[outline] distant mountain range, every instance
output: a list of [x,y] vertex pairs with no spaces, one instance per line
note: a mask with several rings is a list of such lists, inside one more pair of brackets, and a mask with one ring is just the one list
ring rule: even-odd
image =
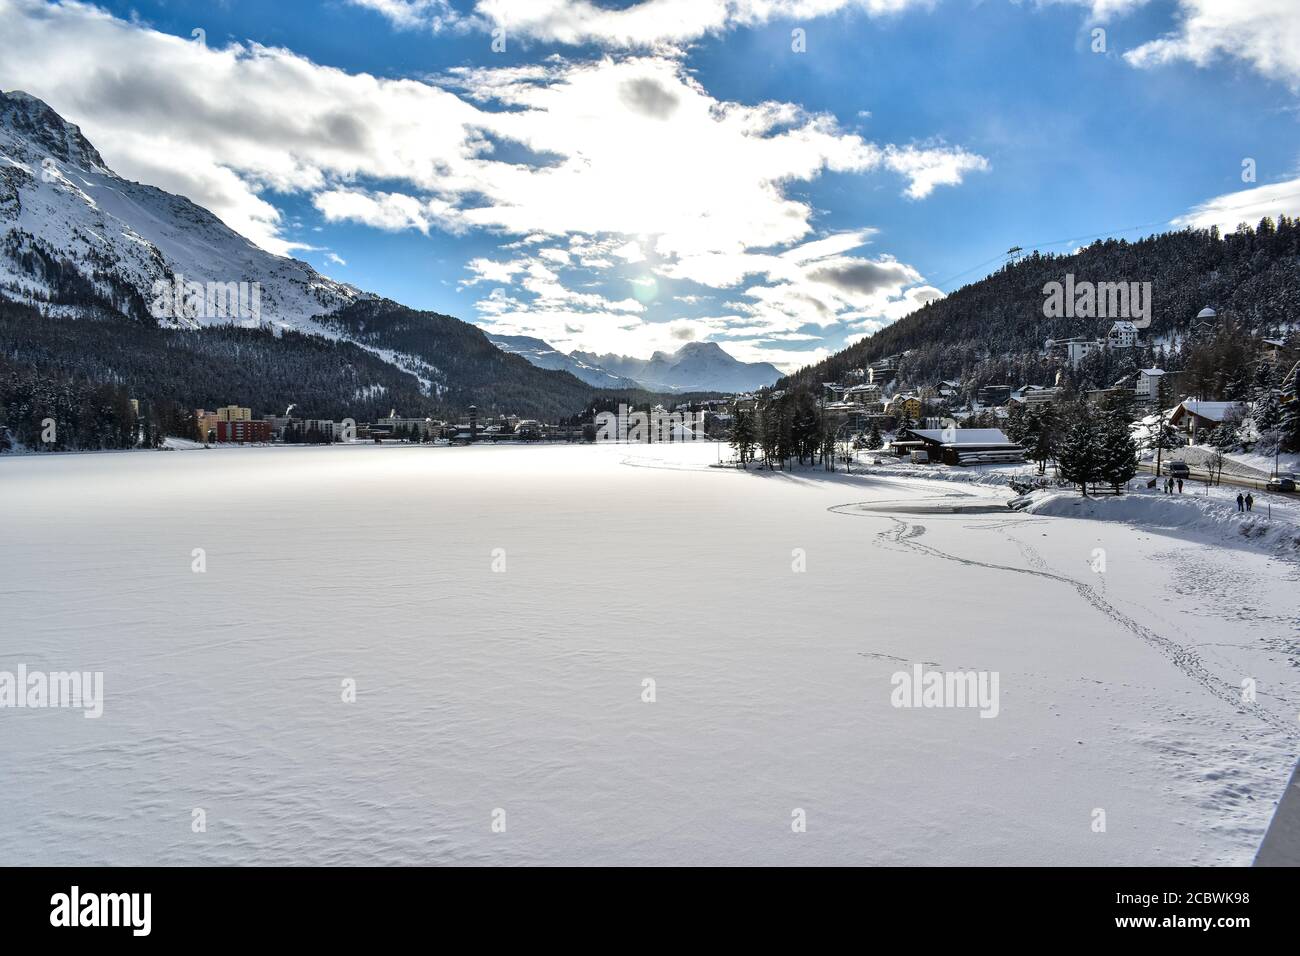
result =
[[488,339],[502,351],[520,356],[539,368],[566,371],[588,384],[598,388],[642,388],[637,381],[617,375],[587,363],[571,355],[561,352],[543,340],[534,337],[488,334]]
[[[555,418],[576,414],[594,400],[637,388],[640,379],[608,372],[555,352],[539,340],[489,341],[481,329],[450,316],[414,310],[321,275],[305,262],[270,254],[230,229],[212,213],[180,196],[117,176],[81,132],[42,101],[23,92],[0,93],[0,367],[124,386],[140,398],[206,406],[238,402],[263,414],[296,404],[299,415],[362,417],[396,408],[401,414],[450,417],[475,403],[484,414],[510,412],[529,417]],[[708,377],[676,378],[688,385]],[[636,402],[656,398],[639,391]]]
[[577,351],[565,354],[539,338],[489,334],[489,339],[504,351],[521,356],[541,368],[567,371],[588,384],[601,388],[637,388],[659,392],[710,391],[725,392],[745,392],[772,384],[782,375],[771,363],[747,363],[737,360],[715,343],[688,343],[674,353],[656,352],[650,359]]
[[745,392],[771,385],[781,378],[782,373],[769,362],[749,363],[739,361],[713,342],[692,342],[684,345],[675,353],[655,352],[649,360],[611,354],[599,355],[588,352],[577,351],[570,353],[570,358],[608,373],[637,381],[646,389],[669,392],[706,390],[728,392]]

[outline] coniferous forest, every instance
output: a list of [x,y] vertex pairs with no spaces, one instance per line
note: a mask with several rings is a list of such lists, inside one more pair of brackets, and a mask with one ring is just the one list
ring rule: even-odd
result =
[[[697,396],[594,389],[565,372],[537,369],[522,358],[499,351],[477,328],[450,317],[414,311],[383,300],[362,302],[330,317],[329,323],[363,344],[286,331],[218,325],[195,331],[165,328],[87,304],[80,319],[44,315],[33,307],[0,299],[0,443],[49,450],[134,447],[144,437],[193,434],[192,411],[234,403],[252,407],[256,415],[284,413],[290,406],[299,417],[371,421],[396,409],[402,416],[455,419],[475,404],[482,416],[509,414],[546,420],[570,418],[595,401],[611,407],[686,400]],[[408,374],[362,346],[372,339],[420,360]],[[57,422],[57,441],[41,441],[44,420]],[[134,422],[129,399],[139,403],[139,422]],[[424,387],[416,375],[437,376]]]
[[[946,379],[959,381],[967,399],[986,384],[1052,384],[1057,371],[1078,390],[1108,387],[1140,366],[1192,372],[1193,392],[1205,398],[1246,398],[1257,385],[1252,368],[1262,337],[1287,338],[1300,323],[1300,221],[1285,216],[1221,236],[1217,230],[1189,229],[1152,236],[1133,242],[1117,239],[1099,240],[1069,255],[1032,253],[934,302],[823,361],[790,375],[781,385],[839,380],[848,371],[886,357],[898,356],[899,382],[916,388]],[[1044,317],[1045,284],[1062,281],[1068,272],[1081,282],[1151,282],[1152,325],[1141,332],[1146,348],[1094,353],[1075,371],[1040,355],[1045,339],[1075,336],[1104,336],[1113,319],[1051,318]],[[1196,315],[1209,305],[1218,315],[1212,329],[1197,329]]]

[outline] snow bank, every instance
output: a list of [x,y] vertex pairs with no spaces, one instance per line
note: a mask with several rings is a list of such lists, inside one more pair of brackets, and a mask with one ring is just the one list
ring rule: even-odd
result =
[[[1209,498],[1196,495],[1167,495],[1155,492],[1133,491],[1118,497],[1083,498],[1076,490],[1061,489],[1032,492],[1028,497],[1032,502],[1024,511],[1032,514],[1056,517],[1087,518],[1122,522],[1149,530],[1177,531],[1183,536],[1253,546],[1285,557],[1300,558],[1300,525],[1291,520],[1294,511],[1289,506],[1272,517],[1262,510],[1239,514],[1232,498]],[[1264,504],[1257,496],[1256,509]]]
[[854,473],[886,477],[898,477],[957,482],[980,485],[1007,486],[1012,479],[1019,478],[1028,481],[1038,477],[1036,467],[1027,468],[1023,465],[985,465],[978,469],[936,464],[912,464],[886,457],[881,465],[871,464],[871,457],[854,463]]
[[[1273,455],[1265,455],[1254,453],[1235,453],[1225,456],[1231,461],[1266,475],[1270,475],[1274,473],[1275,459]],[[1276,460],[1277,470],[1283,473],[1293,473],[1300,472],[1300,453],[1281,454]]]

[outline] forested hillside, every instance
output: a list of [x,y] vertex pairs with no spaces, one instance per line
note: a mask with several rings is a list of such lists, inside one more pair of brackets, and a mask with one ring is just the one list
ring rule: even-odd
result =
[[[1219,313],[1219,325],[1235,329],[1237,334],[1282,336],[1300,324],[1300,223],[1284,216],[1222,237],[1217,230],[1186,230],[1153,236],[1133,242],[1117,239],[1100,240],[1070,255],[1034,253],[936,301],[820,363],[804,368],[783,380],[783,385],[838,380],[849,370],[882,358],[907,353],[900,363],[900,378],[908,385],[919,386],[945,379],[961,380],[970,390],[986,383],[1043,383],[1047,372],[1038,354],[1046,338],[1104,335],[1112,319],[1045,318],[1043,286],[1073,273],[1077,282],[1151,282],[1152,326],[1141,334],[1156,346],[1156,356],[1178,367],[1180,347],[1202,307],[1211,306]],[[1100,370],[1097,381],[1078,384],[1104,386],[1111,370]]]
[[[0,299],[0,434],[7,428],[12,442],[35,448],[44,418],[59,422],[59,439],[45,449],[130,447],[137,433],[128,410],[131,397],[141,403],[140,429],[147,435],[190,434],[192,410],[235,403],[251,407],[256,415],[284,413],[291,405],[297,417],[372,421],[396,408],[402,416],[456,419],[473,403],[484,417],[508,413],[547,420],[571,419],[595,403],[615,409],[620,402],[641,406],[660,401],[686,401],[711,395],[668,396],[644,391],[596,389],[563,372],[542,370],[493,346],[477,328],[446,316],[418,312],[384,301],[361,303],[334,317],[360,344],[296,332],[220,326],[196,330],[170,329],[89,307],[80,319],[44,316],[34,308]],[[371,336],[418,359],[416,373],[406,373],[363,347]],[[428,389],[415,377],[424,366],[436,367],[438,384]]]
[[461,410],[476,404],[482,414],[517,414],[521,416],[549,419],[572,414],[588,401],[594,389],[567,372],[537,368],[520,356],[507,354],[492,344],[480,329],[458,319],[438,313],[414,310],[387,299],[361,300],[316,321],[355,342],[412,357],[420,362],[412,369],[436,382],[429,408]]

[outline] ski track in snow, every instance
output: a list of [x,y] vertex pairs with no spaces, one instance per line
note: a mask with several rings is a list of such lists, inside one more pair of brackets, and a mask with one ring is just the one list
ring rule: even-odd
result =
[[[970,567],[977,567],[1048,579],[1068,586],[1094,608],[1162,654],[1181,671],[1215,696],[1239,710],[1252,715],[1273,728],[1289,735],[1295,735],[1293,725],[1274,716],[1257,703],[1242,701],[1239,689],[1214,676],[1201,663],[1199,655],[1174,641],[1164,637],[1120,611],[1104,599],[1088,584],[1047,570],[1046,562],[1027,546],[1020,544],[1032,568],[1020,568],[953,555],[917,540],[926,534],[926,526],[917,522],[904,521],[891,515],[879,515],[893,522],[893,528],[878,533],[877,540],[883,538],[899,546],[943,560],[954,562]],[[860,516],[878,502],[856,502],[827,508],[832,513]]]

